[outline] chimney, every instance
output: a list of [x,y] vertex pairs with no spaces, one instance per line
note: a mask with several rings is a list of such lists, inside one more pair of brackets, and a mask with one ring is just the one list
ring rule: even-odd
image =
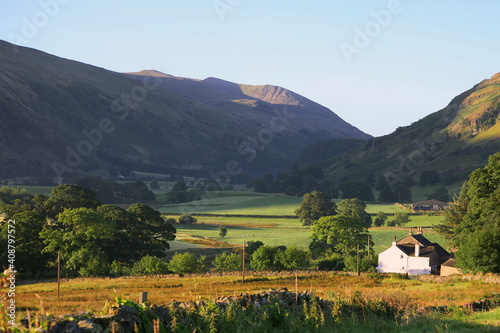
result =
[[392,242],[392,246],[396,246],[397,245],[396,236],[394,236],[394,241]]
[[419,257],[420,251],[420,246],[417,242],[417,244],[415,244],[415,257]]
[[416,233],[420,235],[423,234],[423,232],[422,227],[418,227],[418,232]]
[[413,232],[412,228],[410,228],[409,233],[409,234],[407,235],[412,236]]

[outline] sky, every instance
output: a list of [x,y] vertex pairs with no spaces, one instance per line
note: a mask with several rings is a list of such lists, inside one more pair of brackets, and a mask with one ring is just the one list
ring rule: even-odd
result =
[[330,0],[326,1],[266,0],[86,0],[2,0],[0,7],[0,39],[118,72],[130,72],[151,69],[178,76],[200,79],[215,77],[238,83],[259,85],[270,84],[287,88],[327,107],[352,125],[374,136],[389,134],[400,126],[406,126],[444,107],[456,96],[500,71],[500,19],[500,0],[469,1],[455,0]]

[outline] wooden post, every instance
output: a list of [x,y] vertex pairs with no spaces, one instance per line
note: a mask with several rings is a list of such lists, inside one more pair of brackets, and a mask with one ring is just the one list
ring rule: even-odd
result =
[[59,299],[60,295],[60,251],[58,251],[58,265],[57,282],[57,296]]
[[146,303],[147,301],[148,296],[148,292],[141,292],[139,296],[139,304]]
[[295,283],[296,299],[296,304],[298,304],[298,276],[296,271],[295,274]]
[[360,265],[359,254],[359,244],[357,244],[357,276],[360,276],[359,263]]
[[246,282],[245,281],[245,253],[246,243],[244,240],[243,249],[243,254],[242,271],[242,283]]
[[368,257],[371,261],[370,248],[370,236],[368,236]]

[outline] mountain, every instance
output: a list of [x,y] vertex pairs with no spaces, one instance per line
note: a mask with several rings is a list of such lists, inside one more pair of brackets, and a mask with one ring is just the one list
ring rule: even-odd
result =
[[332,160],[327,155],[320,164],[330,178],[341,181],[346,179],[361,180],[384,177],[391,184],[411,179],[416,182],[423,171],[436,171],[441,175],[441,179],[447,179],[451,181],[465,179],[469,173],[479,167],[483,167],[488,161],[488,156],[500,151],[500,73],[487,80],[483,81],[467,91],[454,98],[448,106],[408,126],[399,128],[389,135],[372,139],[364,144],[361,148]]
[[215,78],[200,80],[178,77],[154,71],[124,74],[57,57],[43,52],[0,41],[0,176],[4,178],[27,176],[72,177],[89,174],[102,175],[133,170],[137,171],[207,176],[211,170],[216,174],[225,170],[233,176],[240,174],[264,174],[278,171],[294,162],[304,147],[322,140],[349,138],[368,139],[372,137],[345,122],[330,110],[282,87],[241,85]]

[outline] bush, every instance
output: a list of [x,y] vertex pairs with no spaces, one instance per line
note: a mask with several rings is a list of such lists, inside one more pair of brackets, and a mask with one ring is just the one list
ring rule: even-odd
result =
[[344,269],[344,261],[341,255],[337,253],[335,253],[330,256],[318,259],[312,264],[315,264],[317,269],[323,271],[336,271]]
[[195,255],[188,252],[183,254],[175,253],[171,260],[170,260],[168,264],[168,268],[174,273],[180,274],[199,273],[205,272],[206,270],[205,260],[206,260],[205,256],[201,256],[198,260]]
[[250,263],[252,268],[257,271],[278,271],[283,269],[284,267],[282,263],[284,255],[284,251],[282,248],[271,246],[264,246],[266,245],[260,247],[253,253],[252,258]]
[[250,257],[252,256],[255,251],[259,248],[265,244],[261,241],[250,241],[246,243],[246,247],[245,251],[247,256]]
[[147,255],[133,265],[132,272],[133,275],[148,275],[165,274],[169,273],[168,265],[165,261],[159,258],[152,256]]
[[193,224],[197,222],[197,219],[192,216],[188,214],[186,214],[179,217],[179,223],[182,224]]
[[291,247],[286,249],[283,254],[282,260],[282,264],[286,269],[293,270],[303,269],[308,267],[309,263],[309,251],[302,249],[297,248],[295,245]]
[[410,220],[408,214],[404,213],[396,212],[394,215],[394,219],[390,221],[387,221],[387,226],[401,226],[404,224],[405,224],[412,220]]
[[228,272],[237,271],[242,269],[242,256],[239,255],[235,253],[233,253],[229,255],[227,253],[223,253],[222,255],[216,257],[213,263],[213,264],[218,272]]
[[119,262],[115,260],[115,262],[114,260],[110,266],[109,274],[112,276],[117,277],[124,275],[123,274],[123,267]]
[[223,226],[221,226],[218,228],[220,237],[223,238],[227,235],[227,228]]
[[378,227],[383,226],[386,220],[387,220],[387,216],[384,212],[380,211],[379,211],[376,216],[375,220],[374,221],[374,225]]

